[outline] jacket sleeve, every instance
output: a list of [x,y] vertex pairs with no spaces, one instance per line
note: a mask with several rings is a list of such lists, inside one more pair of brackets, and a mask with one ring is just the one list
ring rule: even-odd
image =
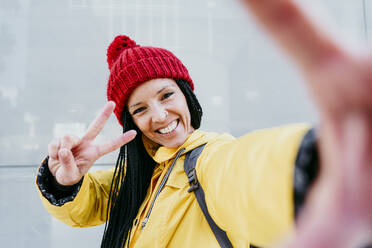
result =
[[317,140],[318,142],[317,133],[315,129],[310,129],[306,134],[302,140],[300,145],[295,164],[294,176],[293,180],[294,184],[293,188],[294,192],[293,194],[294,200],[295,215],[296,221],[300,214],[305,204],[306,199],[312,187],[318,176],[320,169],[318,149]]
[[99,170],[92,173],[87,173],[80,182],[65,192],[57,191],[53,190],[53,186],[48,181],[48,175],[47,160],[44,160],[38,171],[38,175],[36,179],[37,188],[43,204],[49,213],[56,218],[68,225],[75,227],[85,227],[103,224],[106,220],[106,215],[108,198],[113,174],[113,170]]
[[232,233],[248,240],[255,245],[260,247],[272,245],[277,241],[293,227],[295,214],[294,199],[294,176],[295,164],[301,141],[309,129],[308,125],[290,125],[281,127],[256,131],[237,139],[222,136],[207,144],[199,159],[196,167],[198,178],[205,192],[205,197],[209,212],[215,221],[227,234]]

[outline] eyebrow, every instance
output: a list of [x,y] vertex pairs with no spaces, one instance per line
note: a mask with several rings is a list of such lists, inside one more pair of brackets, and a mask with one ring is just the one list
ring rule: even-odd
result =
[[[170,84],[168,85],[167,85],[162,88],[158,91],[157,91],[155,95],[158,95],[167,88],[169,87],[173,88],[174,86]],[[129,105],[129,109],[139,105],[143,103],[142,102],[137,102],[139,103],[132,104],[130,107]]]

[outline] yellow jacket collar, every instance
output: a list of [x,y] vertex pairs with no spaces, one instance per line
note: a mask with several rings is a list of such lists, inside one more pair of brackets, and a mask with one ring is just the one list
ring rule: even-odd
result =
[[209,133],[204,132],[199,130],[195,130],[192,134],[189,135],[183,145],[177,148],[171,148],[160,146],[146,137],[144,135],[142,138],[146,149],[149,154],[157,163],[161,163],[170,159],[174,158],[179,150],[185,147],[186,151],[185,152],[189,151],[199,146],[208,142],[211,138],[215,136],[215,134]]

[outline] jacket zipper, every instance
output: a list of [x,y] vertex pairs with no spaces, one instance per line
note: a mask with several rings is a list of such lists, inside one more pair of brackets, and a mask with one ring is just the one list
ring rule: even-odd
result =
[[156,193],[155,197],[152,203],[149,211],[145,218],[142,222],[141,224],[142,224],[141,230],[143,230],[146,225],[148,221],[153,208],[155,202],[160,193],[169,177],[170,174],[176,162],[182,153],[183,152],[187,149],[183,148],[177,153],[177,154],[171,166],[168,170],[160,185],[160,186]]

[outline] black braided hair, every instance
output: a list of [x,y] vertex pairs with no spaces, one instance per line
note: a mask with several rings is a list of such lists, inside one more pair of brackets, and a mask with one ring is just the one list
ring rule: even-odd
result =
[[125,108],[123,115],[123,132],[135,129],[137,134],[134,140],[121,147],[117,161],[111,185],[106,216],[108,220],[105,226],[101,247],[104,248],[123,248],[127,236],[130,230],[133,221],[137,214],[138,210],[146,195],[153,171],[156,164],[146,151],[144,147],[140,130],[136,127],[128,110]]
[[[114,172],[109,195],[106,217],[107,221],[105,227],[101,244],[101,248],[123,248],[128,237],[134,220],[143,201],[146,195],[156,163],[147,152],[142,141],[142,133],[134,123],[130,114],[126,107],[123,112],[123,132],[131,130],[136,130],[137,134],[134,140],[121,147]],[[191,116],[191,125],[196,129],[200,128],[202,113],[202,109],[196,97],[188,83],[184,80],[174,79],[185,96]]]

